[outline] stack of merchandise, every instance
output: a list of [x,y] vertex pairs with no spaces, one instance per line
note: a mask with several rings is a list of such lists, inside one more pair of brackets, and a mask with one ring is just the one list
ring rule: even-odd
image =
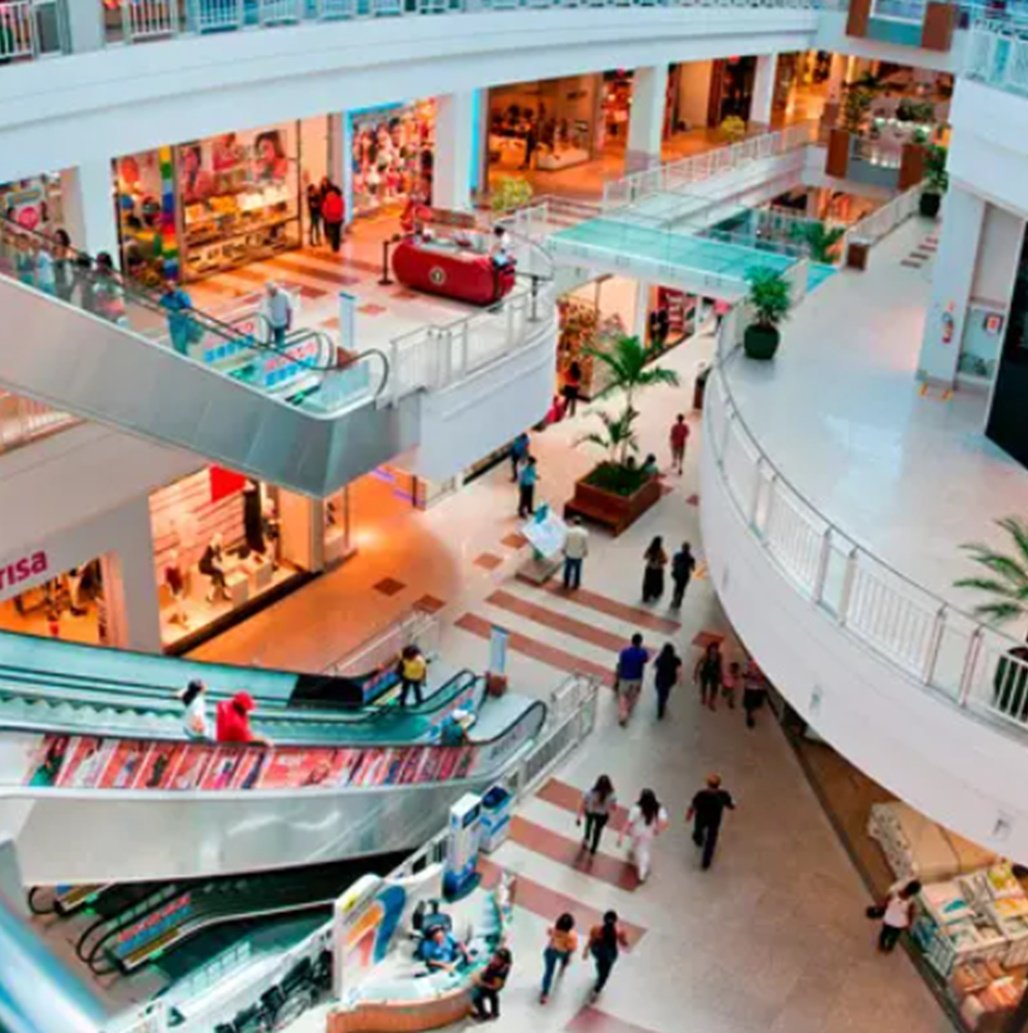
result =
[[975,1033],[1003,1033],[1010,1018],[1025,990],[1024,980],[1009,975],[995,980],[982,989],[975,993],[968,994],[959,1005],[959,1013],[964,1026]]

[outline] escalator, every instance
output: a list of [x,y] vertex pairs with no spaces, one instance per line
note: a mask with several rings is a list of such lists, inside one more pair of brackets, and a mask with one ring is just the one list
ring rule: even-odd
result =
[[[0,634],[0,825],[14,835],[26,883],[55,886],[177,880],[367,857],[416,847],[443,825],[448,808],[462,791],[486,789],[528,750],[542,730],[547,714],[546,704],[514,694],[484,700],[482,679],[469,671],[454,672],[420,705],[402,708],[381,701],[373,688],[366,702],[347,710],[295,708],[291,697],[307,676],[295,672],[252,670]],[[252,687],[261,700],[252,722],[271,744],[219,744],[183,737],[181,705],[171,690],[202,676],[215,696]],[[441,745],[435,732],[457,706],[477,709],[477,724],[462,744]]]
[[[247,474],[320,498],[417,444],[417,395],[389,407],[379,401],[390,372],[387,356],[374,350],[354,356],[341,353],[325,332],[300,329],[278,346],[272,343],[257,313],[231,325],[192,308],[180,321],[189,340],[190,356],[177,354],[168,341],[168,313],[160,306],[160,297],[129,280],[95,267],[89,258],[0,217],[0,309],[18,332],[0,352],[0,386],[60,409],[203,455]],[[64,301],[59,299],[49,278],[40,279],[40,254],[49,265],[68,269]]]

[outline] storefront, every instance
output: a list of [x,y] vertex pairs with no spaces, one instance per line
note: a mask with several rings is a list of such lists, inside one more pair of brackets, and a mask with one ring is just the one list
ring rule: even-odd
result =
[[600,76],[582,75],[497,87],[489,92],[488,158],[491,168],[507,170],[534,168],[544,171],[554,171],[575,166],[594,158],[601,143],[598,133],[600,121]]
[[324,560],[324,521],[319,504],[290,491],[256,482],[235,472],[214,465],[151,493],[149,504],[163,647],[179,651],[218,631],[306,581],[312,573],[322,568]]
[[[110,643],[104,592],[102,565],[98,557],[82,565],[51,574],[47,578],[0,603],[0,630],[49,637],[88,644],[102,645]],[[46,550],[38,550],[24,558],[24,569],[29,577],[35,572],[42,573],[46,557]]]
[[63,225],[63,212],[60,174],[43,173],[39,175],[0,185],[0,209],[8,219],[29,230],[48,234]]
[[170,276],[187,282],[263,259],[301,246],[301,124],[288,122],[274,126],[226,134],[122,157],[114,162],[122,269],[151,286]]
[[432,195],[436,109],[434,98],[401,105],[393,105],[349,113],[348,137],[351,150],[349,211],[355,216],[374,214],[385,207],[403,204],[411,194],[429,201]]
[[748,121],[753,91],[757,59],[753,56],[728,58],[714,61],[709,95],[707,124],[712,127],[719,126],[726,117],[737,117]]

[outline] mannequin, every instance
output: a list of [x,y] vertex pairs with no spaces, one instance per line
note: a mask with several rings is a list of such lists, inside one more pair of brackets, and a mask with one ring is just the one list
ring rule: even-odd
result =
[[188,627],[189,619],[184,607],[185,588],[184,577],[178,550],[173,550],[164,571],[164,582],[170,591],[174,609],[170,620],[179,622],[183,627]]
[[216,593],[223,599],[228,601],[229,597],[225,581],[223,550],[223,539],[220,532],[214,534],[204,552],[199,563],[199,570],[211,580],[206,599],[208,603],[214,603]]

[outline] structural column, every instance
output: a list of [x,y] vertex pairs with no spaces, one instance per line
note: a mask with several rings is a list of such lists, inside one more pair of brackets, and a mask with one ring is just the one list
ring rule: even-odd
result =
[[771,122],[773,106],[777,66],[777,54],[762,55],[757,58],[750,111],[749,122],[769,126]]
[[101,252],[109,253],[117,266],[119,259],[118,236],[114,200],[113,174],[110,159],[96,159],[60,173],[65,227],[73,246],[94,256]]
[[468,209],[471,204],[473,142],[477,136],[475,91],[463,91],[442,96],[437,100],[435,154],[433,176],[432,202],[436,207],[460,210]]
[[70,52],[77,53],[98,50],[104,45],[104,5],[97,3],[73,3],[62,5],[67,28],[67,45]]
[[943,200],[941,236],[932,276],[932,294],[924,325],[924,332],[918,366],[919,379],[950,385],[955,381],[967,307],[975,275],[986,205],[983,198],[952,184]]
[[160,619],[154,553],[148,496],[142,496],[110,515],[110,521],[117,526],[117,551],[106,553],[101,559],[103,588],[105,635],[107,644],[125,649],[157,653],[161,652]]
[[668,65],[663,64],[634,69],[631,106],[626,157],[626,171],[631,171],[659,164],[661,159],[661,149],[667,93]]

